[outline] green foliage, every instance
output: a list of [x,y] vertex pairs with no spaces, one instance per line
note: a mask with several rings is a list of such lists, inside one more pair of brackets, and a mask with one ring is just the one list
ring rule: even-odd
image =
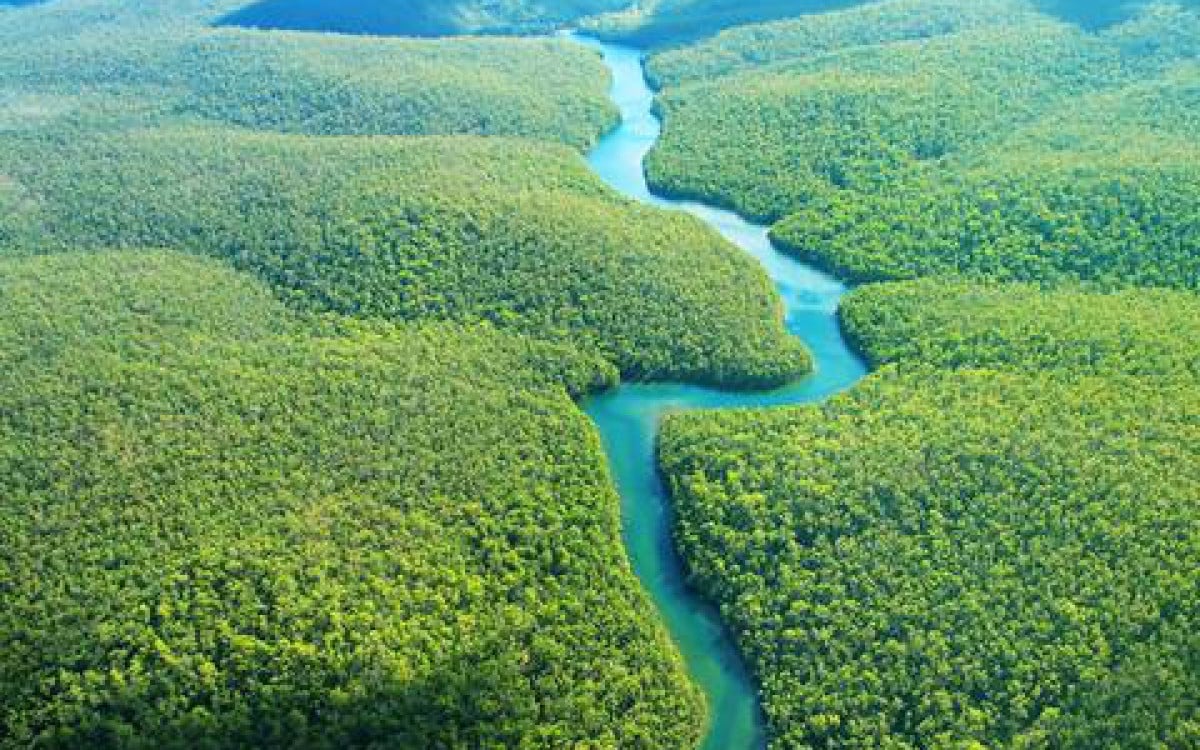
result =
[[662,100],[667,134],[648,164],[652,181],[666,192],[718,201],[755,217],[781,221],[774,236],[794,253],[854,280],[877,280],[952,273],[1020,280],[1081,279],[1148,285],[1198,287],[1197,216],[1200,69],[1190,62],[1200,53],[1200,14],[1164,5],[1098,36],[1030,12],[1025,4],[970,4],[961,12],[938,0],[896,0],[840,13],[731,31],[704,45],[655,57],[651,66],[669,87]]
[[939,277],[859,288],[846,299],[841,315],[848,337],[881,372],[822,408],[678,415],[665,424],[659,458],[677,504],[677,538],[697,585],[721,606],[762,684],[773,747],[1084,749],[1184,750],[1200,739],[1200,582],[1193,574],[1200,562],[1200,297],[1184,291],[986,283]]
[[[505,40],[412,41],[265,33],[205,27],[232,3],[60,0],[0,15],[0,233],[5,255],[57,253],[0,260],[0,594],[0,747],[677,747],[695,744],[705,710],[622,555],[616,501],[595,434],[571,399],[616,383],[615,359],[630,371],[709,369],[714,380],[803,368],[803,354],[784,338],[767,282],[753,266],[690,220],[655,220],[604,190],[569,148],[510,139],[329,137],[333,134],[512,133],[583,147],[613,121],[597,56],[564,42]],[[719,285],[707,289],[682,273],[653,275],[682,256],[708,264]],[[146,246],[193,253],[107,252]],[[647,337],[637,322],[657,317],[659,330]]]
[[[807,371],[809,359],[782,331],[778,302],[761,270],[691,218],[627,204],[590,176],[576,154],[614,121],[597,56],[563,40],[410,40],[211,28],[245,0],[61,0],[0,13],[0,248],[0,587],[0,747],[672,748],[695,745],[705,710],[622,556],[617,505],[595,435],[571,399],[630,377],[765,387]],[[1200,15],[1164,5],[1096,35],[1012,1],[885,0],[853,10],[740,28],[650,60],[668,130],[649,167],[655,185],[781,222],[775,236],[794,252],[855,279],[934,278],[856,291],[843,314],[847,333],[883,372],[825,408],[671,416],[660,445],[662,467],[679,505],[678,537],[696,583],[721,606],[760,680],[776,747],[1189,749],[1200,743],[1200,507],[1200,306],[1188,291],[1106,291],[1129,284],[1200,289]],[[708,36],[726,27],[851,3],[661,0],[594,22],[601,33],[657,47]],[[546,28],[616,1],[462,3],[420,5],[409,34]],[[1102,286],[999,284],[1011,280],[1104,282]],[[337,20],[370,32],[353,6]]]
[[[786,24],[772,24],[763,22],[802,17],[819,26],[839,10],[862,6],[867,14],[878,10],[885,18],[892,10],[888,7],[910,4],[902,0],[760,0],[643,0],[630,9],[585,20],[584,26],[599,36],[648,48],[668,48],[703,40],[706,53],[734,58],[752,48],[751,57],[768,61],[780,54],[804,54],[802,45],[788,47],[783,41],[803,43],[812,40],[806,30],[793,37]],[[980,14],[1036,10],[1088,29],[1100,29],[1128,21],[1156,0],[961,0],[957,3],[934,0],[920,11],[934,24],[926,28],[931,31],[943,23],[943,29],[974,25]],[[1178,5],[1197,7],[1197,0],[1170,0]]]
[[622,12],[606,14],[585,21],[584,28],[600,37],[648,48],[667,47],[701,39],[732,26],[821,12],[858,4],[865,0],[757,0],[751,3],[740,0],[645,0]]
[[0,277],[0,301],[6,314],[0,346],[6,365],[31,366],[34,362],[68,364],[79,346],[123,359],[159,358],[165,356],[162,347],[186,349],[193,345],[206,346],[211,339],[252,342],[281,337],[303,330],[305,320],[280,304],[266,287],[245,275],[237,274],[213,262],[164,252],[130,252],[61,256],[36,260],[3,259]]
[[778,384],[808,370],[807,354],[784,332],[777,298],[759,267],[692,218],[632,205],[606,190],[571,150],[529,142],[462,138],[428,139],[301,138],[226,131],[159,129],[64,142],[26,137],[0,152],[0,173],[8,175],[9,202],[20,206],[0,222],[8,246],[34,252],[113,247],[170,247],[223,258],[267,281],[283,299],[306,309],[397,320],[489,320],[497,325],[550,340],[568,341],[612,359],[631,379],[685,377],[708,382],[744,385]]
[[449,41],[376,40],[365,47],[361,39],[277,34],[262,38],[251,33],[230,30],[208,33],[180,51],[163,72],[168,86],[177,85],[181,93],[175,112],[254,128],[313,134],[440,134],[521,135],[586,147],[615,122],[615,115],[604,95],[604,75],[594,55],[576,45],[556,40],[468,39]]
[[[0,747],[106,748],[341,747],[677,748],[695,743],[704,710],[623,558],[617,506],[592,428],[567,395],[585,379],[611,381],[614,374],[597,362],[474,326],[364,327],[333,321],[311,329],[249,280],[212,262],[162,253],[117,253],[0,261],[0,547]],[[537,369],[554,360],[559,374]]]
[[[1163,55],[1124,55],[1122,47],[1062,24],[1024,14],[1009,21],[923,40],[905,39],[912,23],[923,24],[927,0],[877,6],[798,23],[811,34],[825,36],[829,51],[783,61],[667,91],[662,101],[668,129],[649,166],[652,179],[670,192],[707,195],[755,216],[779,219],[814,199],[843,189],[869,194],[917,172],[943,178],[945,157],[970,151],[1053,112],[1075,97],[1138,80]],[[863,46],[854,43],[872,32],[885,41]],[[787,50],[794,34],[781,36],[779,43]]]
[[261,0],[236,11],[222,19],[221,23],[262,28],[414,36],[440,36],[452,34],[502,33],[545,31],[583,16],[619,9],[627,4],[627,0],[451,0],[411,0],[403,3],[387,0]]
[[705,707],[623,557],[617,504],[595,432],[572,400],[628,377],[687,377],[720,384],[767,385],[791,378],[810,366],[799,344],[784,335],[778,303],[762,271],[697,221],[625,203],[587,172],[577,152],[613,121],[597,56],[563,40],[384,40],[208,28],[233,0],[60,0],[0,16],[0,452],[0,748],[262,748],[682,748],[698,742]]
[[566,150],[513,140],[284,138],[250,130],[297,134],[517,134],[584,147],[613,121],[597,54],[569,41],[500,39],[406,40],[208,28],[231,3],[132,4],[121,0],[65,0],[0,19],[0,99],[8,105],[0,122],[0,232],[7,253],[118,247],[170,247],[224,258],[268,281],[281,297],[303,308],[390,319],[485,320],[548,340],[567,340],[612,359],[630,378],[691,377],[710,383],[773,385],[808,370],[807,356],[783,332],[773,290],[759,269],[694,221],[637,208],[615,199]]
[[950,369],[985,368],[1019,373],[1040,370],[1060,370],[1073,376],[1133,375],[1154,379],[1184,379],[1200,383],[1200,298],[1190,293],[1160,290],[1104,292],[1077,288],[1044,289],[1024,284],[974,284],[952,279],[932,278],[913,282],[871,285],[857,289],[844,302],[841,314],[844,330],[872,364],[919,363]]
[[1020,375],[976,370],[940,371],[908,365],[903,372],[887,369],[825,407],[672,416],[664,428],[660,456],[677,502],[679,542],[698,586],[720,604],[761,682],[773,748],[1120,748],[1185,750],[1200,738],[1200,582],[1194,574],[1200,564],[1200,393],[1194,380],[1169,383],[1123,377]]
[[893,0],[842,13],[829,13],[793,20],[734,28],[700,43],[656,54],[648,60],[648,74],[657,87],[674,87],[686,83],[703,81],[762,66],[809,59],[853,48],[927,39],[977,28],[1008,25],[1031,20],[1035,15],[1019,2],[1004,0]]
[[615,122],[615,113],[607,99],[603,69],[596,54],[563,40],[463,39],[437,41],[214,29],[205,25],[221,7],[123,0],[65,0],[0,16],[0,90],[43,95],[102,95],[130,107],[149,108],[158,120],[207,119],[253,128],[312,134],[461,134],[530,136],[584,147]]
[[954,273],[1017,280],[1086,279],[1108,283],[1200,288],[1200,234],[1200,209],[1193,198],[1200,185],[1200,68],[1184,66],[1159,79],[1076,100],[1070,113],[1053,114],[976,154],[963,155],[949,174],[928,171],[905,179],[894,191],[830,193],[789,216],[774,231],[778,239],[796,252],[857,279],[908,278],[927,274]]

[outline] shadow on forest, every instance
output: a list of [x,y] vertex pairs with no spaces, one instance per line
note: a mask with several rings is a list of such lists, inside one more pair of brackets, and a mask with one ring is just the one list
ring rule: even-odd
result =
[[[1045,12],[1071,22],[1090,30],[1098,30],[1123,22],[1136,14],[1142,6],[1151,4],[1151,0],[1037,0],[1036,4]],[[1180,4],[1191,4],[1192,0],[1174,0]]]
[[[498,32],[504,30],[501,26],[472,25],[464,20],[477,10],[470,0],[451,2],[442,0],[259,0],[219,20],[218,25],[268,29],[425,37],[435,37],[483,31]],[[1101,29],[1126,20],[1152,0],[1034,0],[1036,4],[1045,12],[1089,29]],[[829,11],[867,3],[873,0],[796,0],[768,3],[759,9],[731,2],[728,8],[720,0],[706,4],[704,14],[730,15],[730,25]],[[0,5],[25,5],[45,0],[0,0]],[[1186,5],[1199,5],[1200,0],[1167,0]]]
[[258,0],[220,19],[218,25],[287,30],[423,37],[433,37],[468,34],[541,33],[580,16],[620,7],[622,0]]
[[361,0],[342,2],[327,0],[259,0],[219,20],[219,25],[241,26],[259,28],[343,33],[418,36],[441,36],[456,33],[457,29],[450,3],[433,0]]
[[[307,750],[347,750],[351,748],[420,748],[431,750],[456,747],[515,746],[531,732],[546,725],[529,690],[528,677],[512,658],[501,658],[503,650],[493,655],[462,653],[427,667],[424,675],[401,681],[384,669],[349,675],[323,669],[270,684],[261,683],[235,698],[242,702],[231,708],[229,693],[222,696],[222,710],[214,711],[201,700],[185,715],[165,720],[145,698],[130,697],[131,704],[110,701],[93,727],[72,727],[67,734],[39,738],[38,747],[63,749],[85,747],[95,750],[126,750],[131,747],[170,750],[227,750],[231,748],[303,748]],[[187,694],[189,685],[181,685],[180,694]]]

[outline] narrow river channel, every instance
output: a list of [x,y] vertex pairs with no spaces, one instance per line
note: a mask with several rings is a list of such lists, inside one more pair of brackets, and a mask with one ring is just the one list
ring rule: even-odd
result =
[[653,112],[654,95],[645,78],[642,51],[575,36],[578,41],[600,50],[613,78],[611,96],[622,114],[622,124],[606,136],[589,155],[589,165],[606,183],[631,198],[659,207],[685,211],[703,220],[743,250],[759,260],[776,285],[785,305],[787,329],[806,344],[815,357],[815,374],[785,389],[759,393],[735,393],[679,384],[628,385],[588,400],[584,407],[598,426],[622,503],[624,540],[635,572],[655,602],[686,663],[692,679],[703,689],[708,702],[710,721],[704,750],[753,750],[765,745],[763,720],[755,685],[717,612],[688,588],[682,563],[673,544],[671,504],[658,473],[655,451],[659,421],[666,412],[689,409],[739,408],[803,404],[820,401],[853,385],[867,373],[864,363],[844,342],[837,320],[838,303],[847,290],[842,283],[777,251],[769,240],[767,227],[749,223],[734,213],[695,202],[665,199],[651,193],[644,175],[644,159],[661,135],[661,123]]

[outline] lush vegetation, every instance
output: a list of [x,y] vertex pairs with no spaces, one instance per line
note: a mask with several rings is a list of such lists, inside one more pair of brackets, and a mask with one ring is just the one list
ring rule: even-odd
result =
[[604,363],[474,326],[393,327],[299,320],[256,283],[212,262],[164,253],[117,253],[0,261],[0,496],[0,745],[4,747],[595,747],[676,748],[694,743],[702,712],[622,555],[616,504],[591,426],[567,396],[616,377]]
[[[1159,6],[1097,34],[1052,19],[1025,3],[889,0],[860,9],[727,31],[711,41],[653,56],[650,69],[664,90],[667,137],[651,164],[652,180],[673,193],[706,197],[778,223],[773,235],[790,250],[856,280],[922,278],[863,287],[848,297],[841,316],[849,338],[881,372],[825,407],[672,415],[664,427],[659,458],[677,503],[677,538],[697,586],[719,603],[762,686],[772,745],[781,748],[1118,748],[1183,750],[1200,744],[1200,504],[1200,300],[1200,150],[1200,17],[1176,5]],[[1083,26],[1110,25],[1096,15]]]
[[1024,3],[946,3],[939,0],[895,0],[829,15],[731,31],[706,44],[654,57],[651,68],[667,88],[663,101],[667,133],[649,166],[652,180],[666,192],[715,200],[764,219],[783,219],[775,236],[796,253],[854,279],[870,280],[947,273],[1033,280],[1061,278],[1193,287],[1197,286],[1196,215],[1199,69],[1192,61],[1200,51],[1200,15],[1173,5],[1156,6],[1134,20],[1096,35],[1030,11]]
[[860,4],[865,0],[757,0],[751,3],[740,0],[644,0],[622,11],[602,15],[585,21],[584,26],[589,32],[605,38],[644,47],[668,47],[704,38],[728,27],[808,14],[816,14],[833,9]]
[[117,247],[167,247],[220,257],[265,279],[282,298],[303,308],[390,319],[484,320],[546,340],[567,340],[612,359],[629,378],[680,377],[741,386],[775,384],[807,371],[807,356],[784,333],[773,291],[760,269],[696,222],[631,206],[601,187],[574,153],[515,139],[328,138],[332,135],[426,134],[517,135],[583,147],[613,121],[598,55],[568,41],[499,39],[410,40],[221,29],[206,26],[234,3],[131,4],[118,0],[63,0],[48,6],[17,11],[0,23],[0,90],[9,106],[0,120],[0,233],[7,254]]
[[[1051,346],[1065,353],[1061,370],[1030,375],[976,369],[932,370],[908,360],[902,370],[886,370],[824,408],[680,415],[667,422],[660,451],[680,513],[678,538],[697,584],[720,604],[761,680],[774,747],[905,748],[1189,748],[1200,739],[1200,586],[1194,573],[1200,563],[1200,511],[1196,499],[1200,414],[1193,313],[1186,355],[1160,353],[1156,362],[1171,379],[1123,377],[1117,355],[1096,366],[1102,379],[1075,367],[1101,338],[1093,331],[1021,347],[1016,323],[1006,322],[1016,353],[1000,342],[993,353],[965,336],[958,353],[942,334],[971,311],[962,307],[946,326],[921,332],[939,340],[929,349],[908,348],[915,357],[964,365],[999,360],[1006,369],[1037,365]],[[1159,350],[1154,340],[1132,344],[1127,369],[1142,374],[1156,367],[1136,355]],[[1135,299],[1134,312],[1151,305]]]
[[237,10],[222,20],[226,24],[275,29],[286,29],[367,34],[386,34],[410,36],[440,36],[457,34],[532,32],[543,31],[587,15],[620,9],[628,4],[626,0],[432,0],[416,0],[400,3],[390,0],[263,0]]
[[0,747],[116,747],[679,748],[697,743],[705,707],[630,570],[621,545],[617,503],[594,430],[572,400],[627,378],[677,377],[744,386],[773,384],[807,371],[808,357],[783,331],[778,303],[762,271],[696,220],[629,204],[590,175],[578,153],[614,121],[599,56],[565,40],[476,39],[420,40],[214,28],[241,0],[58,0],[0,14],[0,433]]
[[852,48],[885,45],[908,40],[923,40],[982,27],[1010,25],[1036,18],[1032,10],[1015,3],[972,0],[892,0],[848,13],[827,13],[783,22],[745,26],[727,31],[700,43],[659,53],[648,59],[648,73],[653,83],[660,87],[674,87],[691,82],[700,82],[762,66],[814,58]]
[[63,111],[90,128],[113,125],[95,112],[116,111],[120,123],[204,118],[251,128],[311,134],[461,134],[530,136],[585,147],[614,122],[615,114],[607,99],[604,70],[596,54],[563,40],[478,39],[424,40],[264,32],[207,26],[231,0],[210,4],[194,0],[58,0],[51,4],[11,11],[0,18],[0,91],[40,104],[26,109]]
[[[832,11],[866,5],[869,13],[879,9],[885,16],[890,12],[887,6],[901,4],[890,0],[759,0],[752,2],[737,0],[643,0],[624,10],[585,19],[583,25],[598,36],[650,48],[673,49],[689,43],[712,40],[699,46],[708,54],[737,56],[752,47],[752,55],[761,61],[771,59],[779,54],[804,54],[804,47],[780,45],[779,33],[788,34],[787,26],[764,22],[802,18],[822,25]],[[950,10],[942,22],[952,28],[962,23],[971,24],[970,17],[987,5],[999,10],[1037,11],[1092,30],[1105,28],[1130,20],[1155,0],[969,0],[957,3],[936,0],[920,13],[936,16],[943,10]],[[1197,6],[1196,0],[1172,0],[1180,5]],[[954,8],[960,9],[967,19],[955,19]],[[795,41],[806,41],[807,34],[802,33]]]
[[[808,355],[783,333],[778,304],[763,271],[694,219],[629,204],[600,185],[578,156],[614,120],[598,56],[562,39],[388,39],[254,30],[219,23],[418,35],[541,30],[622,5],[611,0],[477,2],[344,5],[235,0],[56,0],[0,13],[0,439],[0,747],[481,747],[678,748],[696,744],[704,708],[622,555],[616,502],[594,432],[571,400],[618,380],[676,378],[739,387],[776,385],[809,369]],[[662,49],[712,37],[650,58],[668,130],[649,167],[655,185],[778,222],[774,236],[790,250],[856,280],[917,279],[859,289],[842,312],[847,335],[882,372],[826,407],[669,417],[660,447],[662,467],[679,505],[678,538],[696,584],[721,606],[762,685],[773,744],[781,748],[1189,748],[1200,745],[1200,506],[1200,203],[1200,16],[1179,3],[1090,5],[1070,0],[885,0],[823,14],[850,1],[657,0],[591,23],[599,33]]]
[[1193,573],[1200,564],[1200,299],[1192,292],[982,283],[947,277],[861,287],[848,298],[841,313],[848,336],[881,372],[824,407],[674,415],[665,426],[659,454],[679,511],[677,537],[698,586],[719,602],[761,682],[774,748],[1118,748],[1183,750],[1200,742],[1200,582]]
[[1061,370],[1077,376],[1134,375],[1153,380],[1180,379],[1200,383],[1200,298],[1191,293],[1161,290],[1128,290],[1108,293],[1078,288],[1047,289],[1025,284],[974,284],[952,279],[936,278],[910,282],[873,285],[860,288],[847,298],[841,312],[844,330],[874,366],[915,362],[950,369],[983,368],[1017,373],[1042,370]]
[[1083,126],[1055,115],[962,162],[950,175],[923,174],[906,181],[893,192],[882,191],[855,199],[848,193],[827,195],[788,217],[776,228],[776,237],[800,254],[859,279],[903,278],[948,272],[1020,280],[1075,279],[1098,280],[1110,284],[1135,284],[1200,289],[1200,209],[1193,198],[1200,187],[1200,117],[1200,68],[1184,69],[1160,81],[1077,102],[1073,111],[1086,120]]
[[706,382],[746,385],[779,383],[807,370],[807,355],[784,333],[778,303],[762,270],[693,219],[634,206],[613,195],[565,148],[507,140],[304,138],[201,129],[154,129],[66,142],[34,136],[0,153],[0,173],[8,174],[8,199],[19,206],[0,221],[5,246],[30,252],[118,247],[169,247],[221,257],[267,281],[281,297],[303,308],[396,320],[485,320],[544,339],[567,340],[614,360],[629,378],[691,377]]

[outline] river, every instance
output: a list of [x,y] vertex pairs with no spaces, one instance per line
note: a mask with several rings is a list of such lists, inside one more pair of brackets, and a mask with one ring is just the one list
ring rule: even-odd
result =
[[644,176],[644,159],[661,135],[661,123],[653,112],[654,95],[645,78],[642,51],[576,36],[575,40],[600,50],[613,77],[611,97],[621,111],[621,124],[601,140],[587,158],[593,171],[609,185],[629,197],[662,208],[685,211],[706,222],[734,244],[757,259],[775,283],[785,305],[787,330],[802,340],[814,355],[815,373],[787,388],[763,393],[735,393],[681,384],[627,385],[585,401],[585,408],[599,429],[622,504],[624,541],[635,573],[652,598],[683,657],[692,679],[702,688],[708,704],[710,724],[703,746],[704,750],[751,750],[765,746],[765,730],[756,687],[718,613],[687,586],[684,568],[672,540],[673,521],[670,501],[658,474],[655,450],[658,427],[663,414],[677,410],[776,406],[814,403],[853,385],[867,373],[864,363],[843,339],[837,320],[838,305],[847,288],[842,283],[775,250],[766,227],[750,223],[733,213],[697,202],[673,200],[653,195]]

